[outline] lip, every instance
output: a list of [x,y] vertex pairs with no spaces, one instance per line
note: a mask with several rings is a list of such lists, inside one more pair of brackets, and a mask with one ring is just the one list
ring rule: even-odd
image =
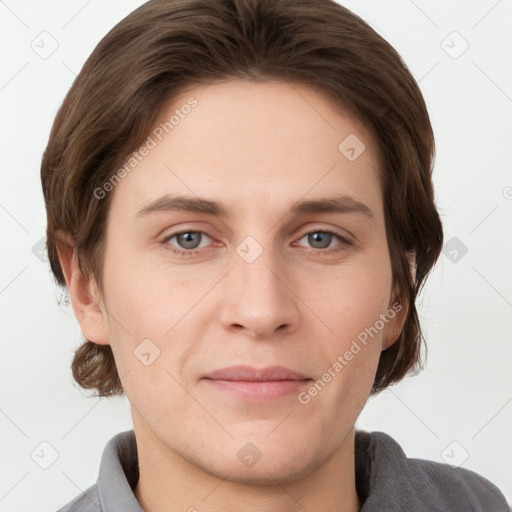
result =
[[303,374],[282,366],[273,366],[260,369],[245,365],[239,365],[224,368],[210,372],[203,377],[204,382],[216,390],[233,395],[239,398],[260,401],[276,400],[298,392],[313,380],[309,377]]

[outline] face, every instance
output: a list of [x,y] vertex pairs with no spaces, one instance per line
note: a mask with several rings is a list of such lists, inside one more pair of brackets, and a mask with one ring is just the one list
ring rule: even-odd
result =
[[174,98],[163,110],[133,168],[128,164],[114,190],[108,217],[104,266],[104,342],[110,343],[132,412],[137,437],[164,447],[209,474],[244,482],[265,483],[277,474],[283,482],[310,473],[343,450],[371,390],[381,350],[389,344],[401,318],[392,291],[391,268],[385,230],[382,191],[374,142],[357,121],[336,109],[326,97],[306,87],[277,82],[253,83],[234,80],[191,89]]

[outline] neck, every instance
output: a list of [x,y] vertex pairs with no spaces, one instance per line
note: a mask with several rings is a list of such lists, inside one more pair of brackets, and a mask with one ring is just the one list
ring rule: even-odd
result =
[[146,512],[167,512],[171,510],[181,510],[191,512],[221,512],[239,511],[242,503],[244,511],[250,512],[263,511],[286,512],[320,511],[325,512],[357,512],[361,508],[355,485],[354,442],[353,429],[332,456],[319,467],[308,470],[301,478],[290,482],[280,481],[278,475],[269,476],[269,481],[259,485],[255,485],[233,481],[228,474],[223,478],[205,470],[181,456],[161,443],[145,424],[139,424],[139,429],[135,428],[139,461],[140,476],[134,492],[137,499]]

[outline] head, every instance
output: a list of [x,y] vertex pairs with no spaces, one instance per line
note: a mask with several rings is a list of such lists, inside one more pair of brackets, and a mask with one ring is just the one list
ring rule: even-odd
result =
[[[442,248],[442,230],[432,187],[434,140],[427,110],[418,86],[397,52],[360,18],[331,0],[305,2],[265,0],[150,0],[110,30],[88,59],[59,109],[43,159],[41,173],[47,211],[47,247],[51,268],[59,284],[67,287],[85,339],[76,352],[71,368],[78,384],[103,396],[127,394],[133,410],[165,444],[209,465],[226,447],[220,442],[215,451],[207,441],[213,428],[226,438],[255,439],[258,446],[282,447],[291,429],[305,436],[331,439],[321,451],[314,446],[302,458],[326,457],[336,446],[341,432],[352,427],[368,396],[388,387],[419,366],[422,337],[415,301]],[[311,382],[293,398],[277,399],[257,408],[225,400],[223,393],[210,388],[203,377],[217,368],[244,363],[258,368],[280,364],[305,374]],[[199,426],[195,448],[186,443],[186,427]],[[271,425],[293,409],[289,419],[267,440]],[[189,394],[218,411],[214,422]],[[332,208],[335,198],[343,198],[335,213]]]

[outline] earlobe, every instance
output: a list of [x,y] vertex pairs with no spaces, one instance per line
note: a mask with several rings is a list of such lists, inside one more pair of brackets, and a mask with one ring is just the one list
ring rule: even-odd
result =
[[385,350],[391,346],[398,340],[399,336],[400,336],[401,330],[397,329],[395,329],[385,342],[384,341],[382,350]]
[[407,259],[409,264],[409,268],[412,280],[413,285],[414,284],[416,279],[416,252],[415,250],[411,250],[406,252]]
[[395,293],[393,301],[389,306],[389,316],[393,315],[388,325],[387,331],[382,340],[382,351],[393,345],[398,339],[401,333],[405,323],[409,309],[407,299]]
[[[395,318],[393,324],[389,326],[388,332],[387,332],[382,341],[382,350],[385,350],[392,346],[398,339],[402,331],[406,316],[407,312],[407,308],[404,308]],[[402,316],[403,310],[404,312]]]
[[[393,345],[398,339],[401,333],[408,315],[409,308],[408,299],[403,296],[404,295],[397,290],[395,290],[393,294],[394,302],[391,302],[389,306],[395,313],[394,317],[390,323],[387,333],[383,340],[382,349],[383,351]],[[408,261],[412,285],[414,287],[416,276],[416,250],[406,251],[407,262]]]
[[109,344],[108,339],[108,333],[105,310],[102,306],[102,299],[97,285],[93,278],[85,275],[81,271],[78,265],[78,261],[75,249],[71,245],[63,244],[58,248],[59,259],[66,283],[73,310],[85,338],[90,341],[99,344]]

